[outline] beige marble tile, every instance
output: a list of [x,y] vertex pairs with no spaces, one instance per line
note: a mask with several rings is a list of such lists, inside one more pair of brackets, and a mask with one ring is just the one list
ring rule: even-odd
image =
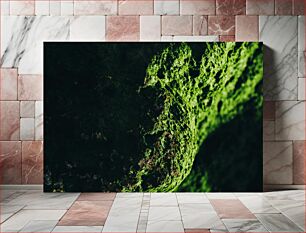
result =
[[292,169],[293,171],[292,148],[292,141],[286,142],[264,142],[263,156],[264,170],[264,184],[293,184],[293,176]]
[[275,122],[273,121],[263,121],[263,140],[266,141],[274,141],[275,139]]
[[35,136],[34,135],[35,131],[34,126],[34,118],[21,118],[20,121],[20,140],[34,140]]

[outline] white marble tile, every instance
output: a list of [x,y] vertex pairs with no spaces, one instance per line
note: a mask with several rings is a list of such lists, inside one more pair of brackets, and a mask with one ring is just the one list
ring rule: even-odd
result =
[[235,195],[232,193],[217,193],[209,192],[211,193],[206,193],[206,195],[208,198],[209,199],[237,199]]
[[173,40],[173,36],[161,36],[161,41],[168,42],[174,41]]
[[306,86],[305,81],[306,79],[304,78],[298,78],[298,100],[306,100],[305,92]]
[[34,16],[30,16],[26,17],[22,16],[4,16],[1,21],[1,35],[2,33],[1,42],[1,47],[2,67],[19,67],[18,74],[42,74],[43,54],[43,41],[64,41],[69,39],[69,27],[70,17]]
[[233,219],[222,219],[223,222],[229,231],[230,232],[268,232],[268,230],[257,220],[251,220]]
[[43,140],[43,101],[36,101],[35,104],[35,140]]
[[34,118],[35,114],[35,101],[20,101],[20,117],[29,118]]
[[276,117],[275,126],[276,140],[305,140],[305,102],[293,101],[280,101],[276,103]]
[[16,190],[1,190],[0,201],[2,202],[4,200],[8,198],[15,193],[16,193]]
[[210,203],[208,199],[204,193],[198,193],[200,194],[194,193],[177,193],[177,199],[179,204],[188,203],[199,203],[197,204],[204,203],[208,204]]
[[[273,207],[273,206],[262,197],[258,196],[252,196],[248,197],[241,197],[239,198],[242,203],[253,213],[280,213],[279,211],[274,208]],[[258,232],[260,232],[259,230]]]
[[61,1],[56,1],[50,0],[50,15],[53,16],[60,16],[61,14]]
[[154,14],[157,15],[179,15],[179,0],[155,0],[154,3]]
[[25,206],[23,205],[15,205],[1,204],[0,208],[1,210],[0,221],[1,223],[5,221],[19,211]]
[[135,207],[141,207],[142,201],[142,197],[127,198],[121,197],[123,198],[118,198],[116,197],[113,203],[112,207],[116,207],[120,208],[120,207],[124,208]]
[[221,221],[217,214],[214,212],[206,212],[202,211],[200,212],[196,212],[197,214],[196,215],[194,211],[191,215],[190,211],[187,212],[185,209],[181,209],[182,217],[183,224],[185,229],[214,229],[218,228],[215,226],[221,226],[220,221]]
[[284,215],[287,217],[297,225],[304,230],[305,230],[305,201],[287,200],[270,200],[270,203]]
[[20,140],[34,140],[35,136],[34,135],[35,130],[34,129],[34,118],[21,118],[20,121]]
[[194,42],[192,41],[205,42],[217,42],[219,41],[219,37],[217,36],[173,36],[173,41],[178,41],[178,42],[182,41],[186,41],[189,42],[187,41]]
[[160,41],[161,37],[161,17],[159,16],[140,16],[140,40],[143,41]]
[[176,233],[184,232],[184,229],[181,221],[149,221],[147,225],[146,233],[147,232],[178,232]]
[[264,142],[263,156],[264,172],[264,184],[292,184],[293,180],[292,173],[293,166],[292,165],[293,158],[292,157],[292,141],[286,142]]
[[54,228],[58,222],[57,220],[34,220],[29,222],[22,228],[20,232],[51,232]]
[[298,16],[298,77],[306,78],[305,77],[305,16]]
[[10,11],[10,1],[8,0],[4,0],[6,1],[0,1],[1,7],[1,14],[2,16],[7,15],[9,15]]
[[64,16],[69,15],[73,15],[73,9],[74,5],[72,4],[74,4],[73,0],[62,0],[61,3],[61,15]]
[[107,219],[104,225],[102,232],[136,232],[141,207],[131,207],[125,208],[127,207],[114,208],[114,206],[112,206]]
[[63,216],[66,211],[67,210],[21,210],[6,221],[1,225],[1,230],[5,232],[16,231],[20,231],[29,221],[36,220],[58,220]]
[[274,141],[275,139],[275,121],[265,121],[264,119],[263,124],[263,140],[266,141]]
[[83,1],[74,1],[74,15],[116,15],[117,13],[118,7],[118,3],[116,0],[92,1],[93,0],[89,1],[81,0]]
[[215,213],[215,211],[212,205],[210,204],[204,204],[196,203],[190,204],[184,203],[186,204],[180,204],[179,207],[182,215],[185,216],[189,215],[193,215],[195,211],[200,214],[203,213],[211,212]]
[[272,232],[302,232],[302,229],[300,228],[294,223],[282,214],[256,214],[256,216],[260,222],[264,225],[265,228]]
[[25,205],[24,209],[28,209],[32,210],[34,209],[38,209],[45,210],[43,209],[58,210],[65,210],[69,208],[77,198],[79,195],[79,193],[43,193],[40,191],[36,191],[38,192],[30,191],[32,192],[27,192],[15,198],[6,204],[17,205]]
[[178,204],[176,196],[174,193],[152,193],[151,196],[150,202],[150,206],[178,206]]
[[281,191],[271,192],[263,193],[263,197],[270,201],[271,200],[286,200],[301,201],[305,201],[305,190],[290,190],[288,191]]
[[61,232],[73,232],[71,233],[80,232],[85,233],[92,232],[94,233],[101,232],[103,228],[103,226],[56,226],[53,230],[52,232],[56,232],[54,233]]
[[171,206],[164,207],[157,206],[153,207],[150,207],[149,212],[148,221],[172,221],[177,220],[177,221],[181,220],[181,218],[180,211],[178,207],[169,207]]
[[296,100],[297,98],[297,57],[298,44],[297,35],[297,16],[259,16],[260,40],[265,44],[264,51],[264,95],[266,100]]
[[50,2],[47,0],[36,0],[35,3],[35,15],[48,15],[46,16],[50,15]]
[[78,17],[74,17],[71,21],[70,28],[70,40],[75,41],[104,41],[105,39],[105,16],[76,16]]
[[127,193],[121,192],[123,193],[118,193],[116,194],[116,198],[141,198],[145,195],[142,193]]

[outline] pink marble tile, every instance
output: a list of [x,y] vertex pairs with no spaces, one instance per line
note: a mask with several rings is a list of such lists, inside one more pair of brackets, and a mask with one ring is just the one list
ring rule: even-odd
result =
[[106,40],[111,41],[135,41],[139,40],[140,34],[140,23],[139,16],[108,16],[106,19]]
[[227,35],[223,36],[222,35],[220,36],[219,37],[219,41],[222,42],[235,42],[235,36],[234,35],[230,36],[225,36]]
[[0,174],[0,183],[3,184],[21,184],[21,142],[19,141],[0,141]]
[[193,15],[193,35],[207,35],[208,31],[208,27],[207,16],[199,16],[195,15],[194,17]]
[[154,5],[153,0],[119,0],[118,7],[119,5],[119,15],[152,15],[153,13],[153,9]]
[[81,193],[77,200],[80,201],[113,201],[115,199],[116,195],[116,193]]
[[34,15],[35,11],[35,0],[11,0],[10,3],[10,14],[13,15]]
[[17,100],[17,69],[9,69],[2,68],[4,69],[0,69],[0,100]]
[[249,15],[274,15],[274,0],[246,0],[246,14]]
[[33,118],[35,115],[35,101],[20,101],[20,117],[31,118]]
[[275,102],[273,101],[264,101],[263,108],[263,119],[266,120],[275,120]]
[[43,182],[43,142],[41,141],[23,141],[22,144],[22,183],[25,184],[42,184]]
[[246,13],[246,0],[216,0],[216,14],[219,15],[245,15]]
[[305,15],[305,0],[293,0],[293,15]]
[[180,0],[180,14],[183,15],[214,15],[215,13],[215,0]]
[[236,16],[236,41],[258,41],[259,39],[259,17],[257,16]]
[[210,199],[210,201],[220,218],[225,219],[256,219],[255,215],[250,212],[243,204],[240,200],[236,199]]
[[162,16],[162,34],[163,36],[172,35],[192,35],[192,16]]
[[305,184],[305,165],[306,167],[305,160],[305,145],[306,147],[305,141],[294,141],[293,144],[293,183],[299,185]]
[[76,201],[66,213],[63,217],[59,222],[58,225],[63,226],[99,226],[104,225],[113,201]]
[[208,16],[208,34],[211,35],[234,35],[235,33],[235,16]]
[[90,1],[78,0],[74,0],[74,15],[116,15],[117,13],[117,0]]
[[15,140],[19,140],[20,124],[19,102],[17,101],[0,101],[0,140],[5,141]]
[[275,0],[275,15],[292,15],[292,0]]
[[18,78],[18,99],[21,100],[42,100],[43,94],[43,79],[41,75],[19,75]]

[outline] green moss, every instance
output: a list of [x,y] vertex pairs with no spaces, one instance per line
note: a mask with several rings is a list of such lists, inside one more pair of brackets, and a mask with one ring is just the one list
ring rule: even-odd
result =
[[[222,125],[230,121],[244,111],[244,105],[252,99],[256,109],[260,109],[262,105],[261,84],[263,74],[262,53],[262,45],[258,43],[249,43],[203,43],[203,51],[193,51],[192,46],[185,43],[172,44],[158,55],[153,58],[147,70],[144,86],[140,88],[139,92],[154,92],[156,97],[156,105],[161,110],[157,117],[152,118],[153,126],[142,128],[143,152],[144,156],[139,162],[138,166],[132,167],[130,172],[131,182],[123,188],[123,191],[143,191],[158,192],[175,191],[190,173],[196,156],[202,144],[208,136]],[[209,189],[205,176],[202,183]]]

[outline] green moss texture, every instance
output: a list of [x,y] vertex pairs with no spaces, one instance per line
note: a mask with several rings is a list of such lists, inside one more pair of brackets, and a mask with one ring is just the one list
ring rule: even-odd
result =
[[[253,106],[257,110],[255,118],[260,118],[263,98],[262,93],[263,62],[262,47],[260,43],[203,43],[203,51],[193,50],[192,45],[186,43],[172,44],[153,58],[147,69],[144,85],[139,89],[139,93],[146,92],[154,93],[156,105],[160,114],[152,116],[153,125],[142,128],[143,158],[130,171],[131,180],[121,191],[137,191],[166,192],[177,191],[186,178],[185,185],[189,183],[193,184],[200,180],[204,190],[209,191],[210,189],[207,179],[207,173],[196,173],[194,170],[190,176],[196,156],[205,140],[216,130],[244,112],[246,104],[251,102]],[[151,111],[146,113],[150,117]],[[199,178],[197,174],[202,174]]]

